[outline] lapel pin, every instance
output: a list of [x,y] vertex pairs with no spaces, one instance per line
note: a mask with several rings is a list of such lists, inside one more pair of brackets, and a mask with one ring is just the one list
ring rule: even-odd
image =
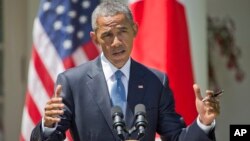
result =
[[143,87],[143,85],[138,85],[138,88],[142,89]]

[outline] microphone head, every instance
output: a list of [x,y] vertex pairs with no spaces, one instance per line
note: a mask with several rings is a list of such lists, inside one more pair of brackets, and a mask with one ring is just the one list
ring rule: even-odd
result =
[[123,118],[123,114],[122,110],[119,106],[115,106],[111,108],[111,115],[113,119],[114,117],[114,116],[118,115],[122,118]]
[[145,106],[142,104],[137,104],[135,107],[135,126],[137,130],[138,128],[138,134],[137,139],[140,140],[145,134],[145,129],[147,126],[146,113]]
[[140,114],[145,114],[146,113],[145,106],[142,104],[137,104],[135,107],[135,112],[134,110],[135,115]]

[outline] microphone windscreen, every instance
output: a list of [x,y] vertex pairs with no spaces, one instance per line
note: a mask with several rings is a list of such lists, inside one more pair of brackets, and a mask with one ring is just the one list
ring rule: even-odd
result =
[[140,113],[146,113],[145,106],[142,104],[137,104],[135,107],[135,114]]
[[111,115],[114,116],[114,114],[119,113],[117,114],[122,114],[122,110],[119,106],[115,106],[113,107],[112,107],[111,111]]

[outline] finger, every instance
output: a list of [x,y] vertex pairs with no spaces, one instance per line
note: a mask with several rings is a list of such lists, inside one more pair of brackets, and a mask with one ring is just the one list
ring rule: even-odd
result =
[[60,97],[60,96],[62,89],[62,85],[57,85],[55,92],[54,97]]
[[214,102],[210,102],[206,101],[207,102],[204,102],[206,107],[210,107],[217,108],[219,104],[216,102],[212,103]]
[[218,98],[213,96],[214,95],[214,91],[208,90],[206,90],[206,97],[202,99],[203,102],[207,101],[212,102],[213,102],[213,103],[217,101]]
[[195,94],[196,98],[199,98],[197,99],[202,100],[204,98],[202,98],[200,89],[198,85],[196,84],[194,84],[193,87]]
[[48,110],[50,111],[45,111],[45,116],[54,117],[56,117],[63,114],[65,112],[62,110]]
[[54,97],[52,98],[51,99],[51,103],[62,103],[62,97]]
[[205,106],[206,104],[205,109],[208,113],[210,113],[219,114],[220,112],[220,107],[219,103],[217,103],[205,102]]
[[207,111],[209,115],[210,114],[219,115],[220,113],[220,109],[219,108],[211,107],[207,107]]
[[50,110],[56,110],[64,108],[64,104],[58,103],[60,104],[55,103],[57,104],[47,104],[45,107],[45,111]]
[[214,104],[218,104],[219,103],[219,99],[218,98],[210,97],[207,96],[202,100],[205,104],[206,105],[210,103]]
[[44,119],[44,124],[46,127],[50,127],[54,124],[59,122],[62,120],[58,117],[53,117],[45,116]]
[[206,90],[206,96],[212,97],[214,93],[214,91],[210,90]]
[[60,97],[56,97],[58,98],[54,97],[50,99],[47,103],[48,104],[54,104],[58,103],[58,104],[62,103],[62,98]]

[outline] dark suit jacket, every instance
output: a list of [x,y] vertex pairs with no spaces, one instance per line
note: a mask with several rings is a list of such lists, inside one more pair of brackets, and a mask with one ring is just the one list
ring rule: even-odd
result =
[[[119,140],[112,126],[111,109],[111,103],[107,85],[101,64],[100,57],[80,66],[69,70],[59,75],[58,78],[57,84],[62,84],[62,92],[63,102],[65,105],[64,113],[61,117],[61,122],[59,122],[55,132],[54,132],[48,137],[44,137],[41,128],[41,123],[36,126],[32,133],[31,140],[34,141],[40,140],[57,141],[62,141],[65,137],[65,131],[69,128],[75,141],[115,141]],[[160,134],[163,141],[209,141],[214,140],[214,130],[207,136],[198,126],[195,120],[187,129],[183,120],[175,111],[173,96],[169,87],[167,76],[158,71],[146,67],[132,60],[131,62],[130,75],[128,90],[126,121],[127,126],[131,127],[133,124],[133,110],[135,106],[140,103],[145,104],[148,123],[146,130],[146,134],[142,140],[145,141],[154,141],[156,132]],[[138,88],[139,84],[143,86],[143,88]],[[131,136],[136,138],[136,133]]]

